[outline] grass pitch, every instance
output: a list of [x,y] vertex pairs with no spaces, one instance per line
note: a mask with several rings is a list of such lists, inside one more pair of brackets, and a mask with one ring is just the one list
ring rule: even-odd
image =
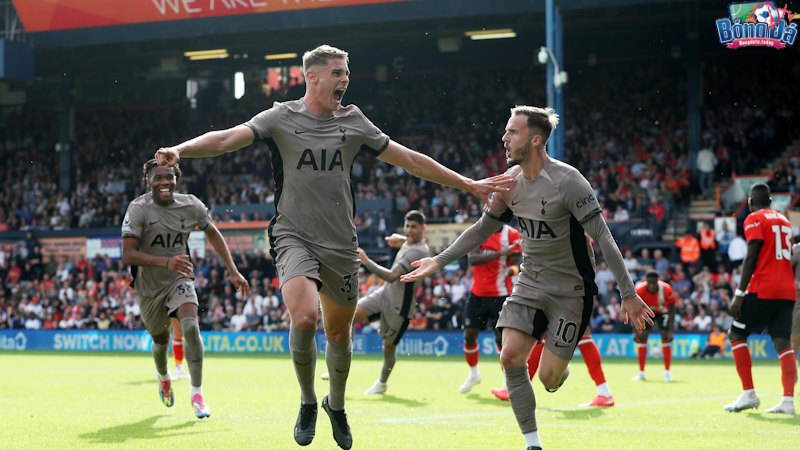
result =
[[[291,435],[299,405],[299,391],[289,356],[228,356],[206,354],[203,391],[213,413],[209,419],[196,420],[189,404],[189,382],[181,379],[174,384],[176,402],[172,408],[164,408],[158,396],[150,354],[14,353],[0,353],[0,448],[189,448],[244,448],[297,449]],[[732,361],[674,361],[672,369],[674,383],[662,382],[662,361],[648,360],[646,383],[630,381],[638,369],[635,360],[604,360],[604,370],[618,405],[607,409],[584,409],[577,406],[595,396],[595,388],[580,358],[572,362],[571,377],[556,394],[546,393],[538,380],[534,381],[539,429],[544,446],[549,449],[640,448],[793,448],[800,439],[800,416],[768,415],[762,412],[777,403],[781,395],[778,361],[755,362],[754,381],[762,402],[761,408],[736,414],[724,413],[723,406],[738,397],[741,387]],[[399,358],[386,395],[366,397],[362,394],[380,374],[380,357],[356,356],[351,370],[346,406],[354,438],[354,449],[521,449],[525,447],[509,404],[495,400],[488,390],[502,382],[496,358],[481,358],[483,382],[465,396],[456,391],[469,372],[463,358]],[[316,438],[308,448],[335,449],[328,418],[320,408]],[[317,381],[319,401],[327,391],[327,382]],[[327,370],[321,354],[317,366],[318,375]]]

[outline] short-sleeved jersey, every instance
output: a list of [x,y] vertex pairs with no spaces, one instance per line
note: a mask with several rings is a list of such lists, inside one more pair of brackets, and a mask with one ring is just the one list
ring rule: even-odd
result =
[[[470,291],[475,297],[501,297],[508,296],[511,291],[511,277],[507,277],[508,263],[508,257],[502,256],[486,263],[473,266],[473,281]],[[479,247],[479,253],[494,253],[508,247],[519,247],[520,241],[520,232],[509,225],[504,225],[502,229],[491,236]]]
[[355,104],[340,108],[330,116],[318,116],[309,111],[301,99],[284,103],[276,102],[273,107],[258,114],[244,124],[253,130],[256,140],[263,139],[270,148],[276,190],[275,195],[276,214],[269,226],[270,241],[273,247],[278,236],[292,235],[302,240],[330,249],[351,249],[357,246],[356,228],[354,223],[355,203],[350,174],[352,164],[360,149],[376,157],[389,145],[389,137],[367,119]]
[[[161,206],[154,202],[150,192],[135,198],[129,205],[121,226],[122,238],[136,238],[139,242],[139,248],[142,252],[152,255],[168,257],[189,254],[188,245],[189,235],[196,227],[204,231],[211,221],[207,207],[195,195],[174,193],[174,202],[167,206]],[[194,277],[184,277],[164,267],[143,267],[131,266],[136,293],[141,297],[156,297],[179,280],[190,280]]]
[[796,294],[793,271],[791,262],[792,234],[791,224],[784,215],[776,211],[768,209],[761,209],[748,215],[744,222],[745,241],[761,240],[763,242],[757,260],[755,269],[747,287],[747,292],[756,293],[758,299],[783,300],[795,300]]
[[[402,283],[399,279],[392,282],[386,282],[372,295],[382,297],[392,308],[397,314],[410,319],[414,314],[416,310],[415,305],[415,294],[419,288],[422,280],[418,280],[413,283]],[[404,243],[399,250],[394,261],[393,267],[398,266],[402,267],[407,273],[412,271],[411,263],[418,260],[432,255],[428,246],[423,240],[412,245]]]
[[518,165],[510,169],[505,173],[516,180],[508,192],[494,194],[490,216],[507,224],[515,214],[518,219],[522,245],[523,260],[518,283],[558,296],[579,297],[597,294],[594,254],[589,239],[581,225],[602,212],[590,183],[573,166],[549,158],[539,175],[534,179],[526,179]]
[[655,292],[649,292],[647,288],[647,282],[645,281],[641,282],[636,285],[636,292],[651,309],[657,314],[663,314],[668,313],[668,307],[677,303],[677,298],[670,284],[658,279],[658,290]]

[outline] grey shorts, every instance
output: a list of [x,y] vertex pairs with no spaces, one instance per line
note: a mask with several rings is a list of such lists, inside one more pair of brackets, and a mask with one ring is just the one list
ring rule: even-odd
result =
[[[370,322],[380,321],[379,335],[383,340],[388,342],[393,345],[398,345],[410,322],[409,317],[400,315],[400,307],[393,305],[391,301],[382,295],[382,290],[376,290],[375,292],[363,298],[358,302],[358,306],[366,313]],[[412,307],[410,314],[415,313],[415,308]]]
[[314,245],[290,235],[279,236],[275,241],[276,261],[280,289],[287,280],[300,276],[304,276],[317,282],[318,291],[332,301],[343,306],[354,307],[358,300],[358,269],[360,265],[357,248],[333,250]]
[[140,308],[142,319],[148,332],[153,335],[158,335],[166,330],[170,330],[171,324],[170,318],[177,310],[180,306],[187,303],[191,303],[199,306],[198,300],[193,281],[186,279],[181,279],[176,282],[162,295],[155,297],[143,297],[139,296],[137,300]]
[[588,295],[584,297],[566,297],[556,296],[517,284],[512,293],[503,305],[496,328],[513,328],[530,335],[539,340],[545,337],[545,346],[554,354],[566,360],[570,360],[578,343],[586,328],[590,319],[593,303],[593,295]]

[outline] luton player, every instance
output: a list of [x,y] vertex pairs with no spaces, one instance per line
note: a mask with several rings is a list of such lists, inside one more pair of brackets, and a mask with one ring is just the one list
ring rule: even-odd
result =
[[[645,275],[645,280],[637,285],[636,292],[656,314],[654,322],[658,327],[661,334],[661,349],[665,371],[664,372],[664,381],[672,382],[670,369],[671,361],[671,343],[674,336],[675,314],[675,306],[677,302],[677,298],[670,284],[660,280],[658,272],[649,270]],[[642,332],[634,332],[634,340],[636,344],[639,367],[639,373],[633,377],[633,381],[645,381],[645,375],[644,371],[648,349],[648,341],[650,326]]]
[[796,355],[800,348],[800,243],[795,243],[792,247],[792,265],[794,272],[794,279],[797,289],[797,294],[795,304],[793,310],[792,324],[791,341],[791,346]]
[[305,95],[299,99],[275,104],[245,123],[228,129],[209,132],[173,147],[159,149],[155,155],[161,164],[173,165],[182,157],[218,156],[263,140],[270,148],[276,189],[275,202],[276,214],[269,227],[271,253],[276,263],[281,291],[290,315],[289,347],[300,390],[300,408],[294,428],[294,440],[301,445],[309,445],[314,439],[318,407],[314,383],[317,351],[315,340],[320,304],[327,341],[325,358],[330,376],[330,392],[320,402],[331,421],[334,440],[344,449],[352,447],[352,436],[345,411],[345,390],[352,358],[351,327],[358,299],[358,278],[359,258],[350,170],[356,155],[362,151],[385,162],[405,169],[414,176],[469,192],[488,203],[489,192],[507,190],[508,178],[502,175],[477,182],[448,169],[431,158],[393,141],[369,120],[356,105],[343,106],[342,101],[350,81],[348,53],[325,44],[303,54],[303,67],[306,84]]
[[489,325],[494,331],[496,344],[501,351],[501,332],[495,328],[504,301],[511,291],[510,264],[509,260],[512,253],[520,253],[520,232],[509,225],[504,225],[500,230],[494,233],[474,251],[468,254],[469,262],[472,266],[472,282],[463,312],[464,343],[463,347],[464,355],[469,367],[469,374],[466,380],[459,388],[459,392],[466,393],[475,385],[481,382],[481,376],[478,368],[479,350],[477,340],[479,332]]
[[143,173],[149,192],[134,199],[129,205],[122,224],[123,261],[131,267],[134,287],[144,323],[153,340],[152,352],[159,378],[161,400],[168,408],[174,404],[174,396],[167,365],[171,323],[171,317],[176,317],[180,323],[185,341],[185,353],[191,380],[190,403],[198,419],[210,416],[210,410],[203,396],[202,385],[203,349],[198,322],[198,301],[194,286],[193,267],[188,251],[188,236],[196,227],[204,231],[206,237],[229,270],[232,284],[246,296],[250,290],[246,280],[238,271],[225,241],[210,219],[205,205],[193,195],[174,193],[177,180],[181,173],[178,166],[168,168],[159,166],[154,158],[143,166]]
[[794,414],[793,392],[796,379],[796,363],[790,341],[792,322],[792,313],[796,297],[796,291],[791,260],[792,238],[791,224],[784,215],[770,208],[771,200],[769,187],[763,183],[756,183],[750,188],[748,202],[751,212],[744,221],[744,231],[747,244],[747,251],[742,267],[741,279],[730,305],[730,310],[733,320],[729,334],[735,365],[743,387],[743,392],[735,401],[724,407],[726,411],[735,412],[758,407],[761,402],[755,391],[752,376],[752,363],[747,341],[749,335],[767,328],[779,357],[783,395],[781,401],[766,412]]
[[574,167],[548,157],[545,144],[558,123],[558,115],[550,108],[519,106],[513,108],[502,139],[510,169],[505,173],[514,180],[509,192],[495,193],[491,206],[476,223],[462,233],[453,244],[437,256],[414,262],[415,270],[403,277],[403,281],[414,281],[437,271],[450,262],[472,250],[516,216],[522,238],[523,261],[518,279],[503,306],[497,326],[502,329],[501,362],[504,368],[511,406],[529,450],[541,449],[535,415],[535,397],[528,375],[526,363],[535,344],[546,337],[539,368],[539,377],[548,392],[555,392],[570,374],[568,364],[588,324],[596,294],[594,254],[587,234],[597,242],[620,287],[623,299],[621,313],[625,322],[631,321],[636,329],[643,330],[653,314],[636,293],[620,252],[604,220],[592,186]]

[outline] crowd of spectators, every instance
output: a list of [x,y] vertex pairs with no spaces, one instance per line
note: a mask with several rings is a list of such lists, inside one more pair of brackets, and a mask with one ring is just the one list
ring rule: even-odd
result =
[[[128,271],[120,261],[101,257],[85,260],[44,256],[35,236],[41,230],[119,226],[128,202],[144,191],[140,165],[158,148],[207,131],[239,124],[275,100],[300,97],[303,87],[275,91],[269,99],[250,93],[239,103],[205,110],[199,117],[190,118],[183,105],[113,110],[80,108],[76,110],[69,191],[60,190],[60,154],[55,151],[59,119],[51,112],[5,113],[0,140],[0,231],[31,231],[22,244],[1,246],[0,261],[0,328],[142,328]],[[589,65],[571,72],[566,99],[565,158],[590,179],[608,221],[649,220],[657,229],[696,192],[686,145],[685,74],[679,60]],[[538,65],[502,69],[480,68],[447,70],[437,76],[398,77],[381,84],[358,79],[351,97],[377,125],[398,140],[473,178],[481,178],[503,172],[506,163],[500,138],[511,105],[523,103],[543,104],[544,73]],[[469,195],[410,177],[405,172],[362,154],[354,162],[352,176],[357,199],[390,199],[391,210],[360,211],[355,219],[361,241],[382,242],[404,211],[413,208],[425,211],[431,223],[468,221],[480,215],[480,204]],[[250,279],[254,294],[244,300],[235,293],[218,258],[194,259],[203,328],[234,331],[285,329],[288,322],[271,261],[263,254],[235,254],[240,270]],[[772,99],[775,108],[753,107],[747,98],[726,102],[716,95],[704,110],[703,146],[713,151],[714,178],[744,171],[763,147],[785,141],[800,118],[796,105]],[[648,267],[654,267],[680,294],[678,329],[705,331],[712,321],[727,325],[726,305],[740,270],[717,250],[711,265],[685,264],[658,249],[626,254],[626,263],[637,281]],[[182,188],[202,198],[212,210],[219,205],[272,203],[275,195],[267,146],[259,143],[249,149],[213,159],[184,160]],[[471,269],[465,267],[424,280],[419,295],[420,308],[409,329],[458,329],[461,324],[461,307],[471,281]],[[618,292],[601,261],[597,272],[599,291],[592,327],[596,331],[621,331]],[[796,190],[800,159],[792,158],[791,168],[776,166],[775,182]],[[712,66],[708,78],[733,93],[742,80]],[[363,295],[380,285],[378,278],[361,270],[360,285]],[[217,221],[269,219],[265,217],[227,214],[215,217]],[[796,60],[783,68],[784,78],[800,71]],[[797,93],[796,82],[778,86],[783,94]]]

